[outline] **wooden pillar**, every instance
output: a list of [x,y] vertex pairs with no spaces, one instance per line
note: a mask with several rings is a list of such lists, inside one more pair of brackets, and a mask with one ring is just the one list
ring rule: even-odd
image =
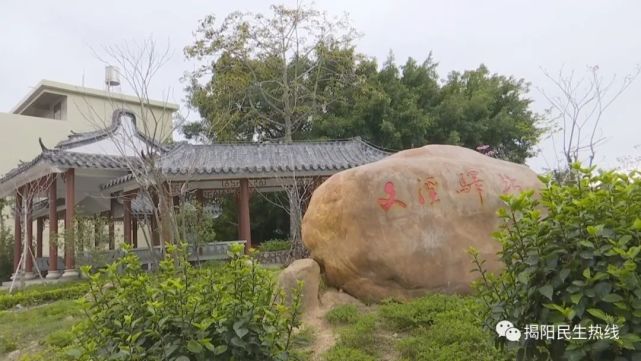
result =
[[250,196],[248,179],[241,179],[238,199],[239,225],[239,240],[246,240],[245,251],[248,252],[251,247],[251,234],[250,221],[249,198]]
[[138,223],[136,217],[134,216],[131,221],[132,227],[132,242],[133,248],[138,248]]
[[202,189],[197,189],[195,193],[197,203],[200,208],[203,208],[204,206],[205,201],[204,200],[204,193]]
[[20,260],[22,252],[22,216],[21,218],[22,210],[22,192],[23,188],[22,187],[17,190],[15,198],[14,227],[14,241],[15,239],[14,247],[14,272],[17,273]]
[[150,223],[150,227],[152,239],[152,245],[155,246],[159,246],[160,244],[160,235],[158,227],[158,223],[155,215],[153,214],[149,217],[151,217]]
[[108,224],[109,230],[109,250],[114,250],[115,248],[115,209],[117,202],[115,194],[111,194],[110,203],[110,207]]
[[[150,216],[150,226],[152,241],[153,246],[160,246],[160,236],[157,217],[156,212],[152,212]],[[154,210],[159,210],[159,198],[157,192],[150,190]]]
[[36,257],[38,258],[42,258],[43,254],[43,243],[44,221],[44,217],[39,217],[36,221],[37,228],[36,239]]
[[180,196],[173,196],[172,199],[173,206],[176,211],[179,211],[180,207]]
[[171,208],[173,203],[169,187],[167,183],[165,183],[160,186],[159,203],[158,207],[160,216],[160,225],[161,241],[163,245],[168,244],[174,244],[173,235],[171,213]]
[[64,180],[65,182],[65,228],[65,269],[63,277],[77,277],[78,273],[75,269],[75,247],[74,240],[75,236],[74,232],[75,204],[75,170],[72,168],[66,171]]
[[123,193],[123,226],[124,240],[125,244],[131,245],[132,240],[131,236],[132,236],[131,224],[132,220],[131,197],[131,193]]
[[33,226],[32,209],[33,204],[32,200],[33,198],[32,193],[34,190],[30,186],[26,186],[26,190],[27,194],[26,199],[26,221],[25,240],[27,244],[27,253],[25,257],[26,278],[34,278],[33,271]]
[[52,179],[49,186],[48,198],[49,208],[49,269],[47,275],[48,279],[58,278],[60,274],[58,271],[58,225],[57,200],[57,187],[56,174],[51,174]]

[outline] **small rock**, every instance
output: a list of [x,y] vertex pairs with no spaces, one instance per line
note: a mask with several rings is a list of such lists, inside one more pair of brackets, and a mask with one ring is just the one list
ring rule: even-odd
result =
[[303,281],[302,300],[302,311],[308,311],[318,307],[319,302],[318,298],[320,283],[320,266],[313,259],[301,259],[295,261],[282,271],[279,276],[278,281],[279,286],[284,289],[287,303],[291,302],[292,295],[297,286],[297,281]]

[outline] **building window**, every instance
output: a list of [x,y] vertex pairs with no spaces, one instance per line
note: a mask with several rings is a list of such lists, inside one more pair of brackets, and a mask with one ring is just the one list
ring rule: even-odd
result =
[[53,109],[53,119],[61,120],[62,118],[62,106],[61,102],[57,102],[59,103],[54,104]]

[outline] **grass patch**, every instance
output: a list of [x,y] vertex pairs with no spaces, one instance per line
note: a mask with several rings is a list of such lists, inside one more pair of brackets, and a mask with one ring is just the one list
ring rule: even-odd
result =
[[476,298],[434,294],[416,299],[410,302],[402,303],[389,300],[376,307],[375,311],[363,312],[354,306],[345,305],[334,308],[326,316],[329,322],[336,327],[338,335],[337,344],[324,355],[326,361],[341,360],[369,360],[390,359],[406,361],[489,361],[514,359],[514,354],[509,351],[500,351],[494,348],[492,333],[484,328],[480,319],[481,307]]
[[[23,349],[32,346],[34,342],[41,347],[54,349],[64,347],[70,343],[72,339],[71,330],[72,326],[81,320],[82,316],[79,306],[73,301],[64,300],[50,304],[22,310],[0,312],[0,360],[5,355],[17,349]],[[46,359],[55,361],[56,357],[49,353]]]
[[375,342],[376,318],[374,314],[368,314],[362,316],[352,325],[346,327],[339,331],[339,344],[352,348],[364,350],[370,350],[370,352],[375,353]]
[[358,349],[348,347],[341,345],[339,345],[334,347],[325,354],[323,359],[326,361],[375,361],[377,359]]
[[339,305],[331,309],[325,316],[328,322],[333,325],[344,324],[351,324],[357,321],[360,316],[358,308],[355,305],[349,304],[345,305]]

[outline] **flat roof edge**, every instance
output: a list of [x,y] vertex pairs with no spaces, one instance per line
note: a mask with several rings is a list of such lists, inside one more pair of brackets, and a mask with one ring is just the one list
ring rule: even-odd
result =
[[[34,100],[38,98],[40,94],[47,90],[55,90],[77,94],[85,94],[107,99],[114,99],[131,103],[140,103],[140,99],[138,97],[121,93],[110,93],[106,91],[97,89],[57,82],[43,79],[23,98],[11,109],[10,113],[18,114],[31,104]],[[178,104],[155,100],[149,100],[147,103],[152,106],[161,108],[165,108],[173,111],[177,111],[179,107]]]

